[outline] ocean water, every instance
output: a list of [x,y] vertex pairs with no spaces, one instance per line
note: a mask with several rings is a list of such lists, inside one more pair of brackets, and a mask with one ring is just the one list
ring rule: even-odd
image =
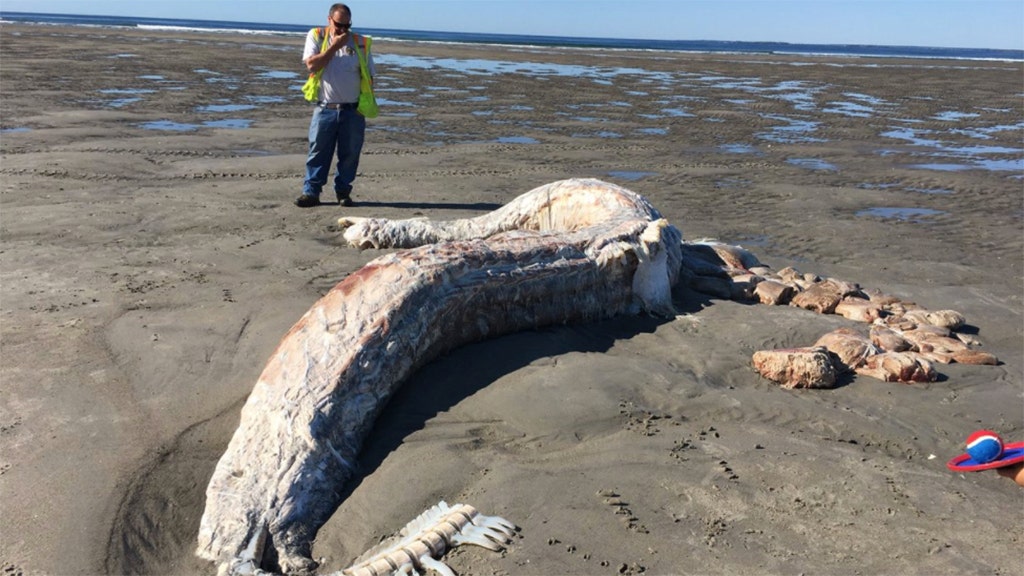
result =
[[[469,33],[363,28],[359,28],[360,32],[380,39],[488,44],[676,51],[716,53],[797,54],[815,55],[970,59],[991,60],[1024,60],[1024,50],[840,44],[803,44],[779,42],[741,42],[698,40],[664,40],[595,38]],[[152,18],[12,12],[0,10],[0,21],[25,22],[60,25],[80,25],[177,29],[259,34],[304,35],[313,24],[306,25]]]
[[[382,77],[376,90],[383,117],[397,120],[414,118],[436,98],[459,98],[474,105],[470,114],[504,130],[493,142],[526,146],[539,144],[555,128],[522,120],[512,123],[508,113],[532,110],[528,99],[508,106],[492,103],[486,89],[492,78],[509,75],[531,78],[571,77],[575,82],[625,86],[621,97],[604,103],[563,102],[555,114],[573,121],[573,130],[564,134],[575,138],[619,139],[638,135],[654,139],[669,133],[669,125],[676,122],[728,122],[732,120],[697,114],[692,103],[704,94],[726,89],[737,95],[722,101],[738,112],[759,116],[768,123],[748,141],[723,143],[719,149],[726,154],[758,156],[775,144],[827,144],[831,118],[852,117],[876,122],[883,147],[872,152],[881,156],[910,153],[916,158],[908,167],[933,172],[990,171],[1024,182],[1024,145],[1006,146],[1006,134],[1024,131],[1024,118],[982,119],[985,114],[1010,110],[971,109],[938,111],[931,119],[943,121],[940,127],[924,128],[925,118],[906,117],[898,105],[879,95],[851,91],[825,97],[825,83],[797,78],[773,83],[759,77],[734,77],[720,73],[654,70],[639,66],[613,67],[549,62],[545,58],[513,60],[422,56],[383,53],[374,55],[378,64],[394,73]],[[408,31],[360,28],[360,32],[397,41],[541,46],[546,53],[567,47],[743,54],[785,53],[794,55],[842,57],[829,67],[932,67],[945,74],[998,61],[1013,67],[1024,60],[1024,51],[870,46],[680,41],[613,40]],[[236,87],[269,80],[282,82],[285,93],[277,96],[238,93],[234,98],[211,101],[195,108],[209,120],[186,124],[170,118],[139,125],[142,129],[169,132],[189,132],[211,128],[248,129],[253,121],[247,112],[299,96],[303,76],[299,71],[256,68],[234,75],[202,69],[194,70],[196,84],[221,83]],[[309,26],[228,22],[0,12],[0,20],[46,24],[211,32],[294,37],[298,43]],[[156,91],[193,89],[188,83],[170,81],[159,75],[139,75],[140,85],[104,87],[81,102],[94,106],[127,110],[143,104]],[[473,143],[480,137],[453,124],[433,126],[426,144]],[[788,164],[819,173],[841,173],[845,168],[821,159],[797,156],[786,160]],[[634,124],[609,123],[624,109],[632,108],[632,98],[643,98],[659,105],[636,115]],[[439,72],[430,85],[406,86],[401,71],[422,69]],[[420,127],[376,122],[370,130],[424,134]],[[933,214],[881,212],[860,215],[923,221]],[[644,171],[614,171],[608,175],[629,182],[654,175]],[[762,113],[759,103],[786,103],[781,112]],[[28,131],[28,127],[3,124],[0,134]],[[457,94],[447,80],[456,78],[469,83]],[[904,188],[924,194],[949,194],[950,190]],[[880,60],[876,58],[915,58],[913,63]],[[132,54],[114,54],[113,58],[132,58]]]

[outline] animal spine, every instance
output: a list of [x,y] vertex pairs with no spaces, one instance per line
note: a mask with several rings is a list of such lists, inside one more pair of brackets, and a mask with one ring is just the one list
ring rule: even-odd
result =
[[366,553],[352,565],[341,572],[341,576],[379,576],[416,573],[419,569],[430,569],[445,575],[453,574],[450,568],[437,560],[450,548],[463,544],[474,544],[499,552],[510,542],[516,527],[508,521],[496,516],[483,516],[471,505],[457,504],[452,508],[442,501],[423,513],[404,527],[398,535]]

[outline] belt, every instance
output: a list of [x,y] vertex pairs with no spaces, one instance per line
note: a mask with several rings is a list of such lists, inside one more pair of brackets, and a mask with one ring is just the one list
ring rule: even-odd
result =
[[322,108],[334,110],[345,110],[356,109],[358,105],[358,102],[352,103],[336,103],[318,102],[318,106]]

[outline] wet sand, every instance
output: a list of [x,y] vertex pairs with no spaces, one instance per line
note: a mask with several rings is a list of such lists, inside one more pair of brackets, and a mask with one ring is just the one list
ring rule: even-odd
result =
[[[525,332],[468,346],[426,366],[395,398],[376,427],[341,505],[313,547],[324,571],[336,570],[439,500],[465,502],[513,521],[521,531],[505,554],[460,548],[446,557],[459,574],[821,573],[1020,574],[1022,489],[992,473],[955,475],[944,468],[970,431],[990,426],[1009,440],[1024,440],[1022,93],[1022,63],[480,47],[376,41],[382,117],[371,121],[351,215],[452,218],[481,214],[540,184],[569,177],[600,177],[643,193],[690,239],[710,237],[747,247],[768,264],[851,280],[938,309],[959,309],[999,366],[943,365],[938,383],[902,385],[858,377],[828,391],[786,391],[756,375],[749,359],[759,349],[807,345],[847,320],[791,308],[744,305],[678,289],[676,321],[638,317]],[[346,249],[333,225],[342,208],[296,209],[310,108],[300,99],[299,39],[2,24],[0,28],[0,353],[3,399],[0,409],[0,558],[3,574],[214,574],[215,568],[192,555],[206,484],[238,421],[239,409],[279,339],[320,294],[382,252]]]

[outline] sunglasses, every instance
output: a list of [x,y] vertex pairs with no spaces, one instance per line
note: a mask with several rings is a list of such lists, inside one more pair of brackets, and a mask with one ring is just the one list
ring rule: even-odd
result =
[[351,28],[351,23],[342,23],[335,21],[332,20],[332,22],[337,28],[342,29],[347,29]]

